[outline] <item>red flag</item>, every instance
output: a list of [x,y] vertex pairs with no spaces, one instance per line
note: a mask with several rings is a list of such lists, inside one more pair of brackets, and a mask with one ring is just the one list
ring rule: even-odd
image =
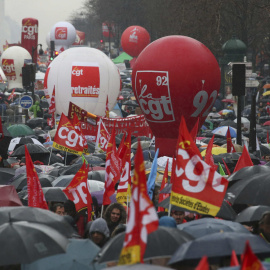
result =
[[107,94],[106,105],[105,115],[108,119],[109,117],[109,105],[108,96]]
[[7,100],[9,100],[15,96],[14,91],[15,93],[15,88],[14,88],[9,96]]
[[69,200],[73,201],[76,207],[76,211],[79,212],[87,208],[89,200],[91,201],[89,193],[88,183],[87,183],[89,168],[89,166],[86,167],[85,161],[82,166],[76,174],[70,183],[63,191],[65,193]]
[[103,197],[103,205],[106,205],[111,204],[110,196],[114,194],[115,192],[115,186],[114,175],[112,172],[112,154],[115,143],[115,129],[113,129],[110,139],[108,143],[106,156],[105,175],[105,189]]
[[196,270],[209,270],[209,265],[208,261],[207,256],[203,256],[198,265],[195,269]]
[[152,201],[150,199],[147,192],[147,188],[145,172],[143,155],[141,146],[138,141],[138,146],[134,162],[135,164],[135,170],[134,177],[132,185],[132,195],[130,205],[130,210],[128,214],[127,228],[125,236],[125,239],[119,260],[119,265],[128,264],[143,263],[143,259],[146,247],[147,241],[147,235],[154,231],[158,229],[158,219],[156,211]]
[[223,163],[225,167],[227,174],[227,175],[231,175],[231,173],[224,159],[222,158]]
[[49,110],[49,114],[54,114],[56,110],[55,103],[55,85],[52,93],[52,96],[50,101]]
[[102,120],[100,118],[98,125],[98,129],[96,141],[95,150],[99,152],[99,150],[102,150],[102,152],[106,152],[107,150],[108,144],[110,137],[110,135],[107,130]]
[[239,266],[239,262],[236,254],[234,250],[232,250],[231,261],[230,262],[230,266]]
[[265,268],[262,264],[261,262],[253,252],[250,246],[249,241],[246,242],[245,250],[243,254],[243,259],[241,265],[241,270],[252,269],[261,270],[265,270]]
[[193,139],[195,143],[196,141],[196,139],[198,131],[199,122],[199,118],[198,118],[196,123],[192,129],[190,133],[190,134]]
[[[162,183],[160,189],[161,192],[168,183],[168,170],[169,160],[168,158],[164,172]],[[158,203],[162,202],[165,199],[170,196],[170,194],[166,194],[160,193],[159,195],[159,199]],[[158,212],[159,212],[166,210],[162,207],[158,207]]]
[[245,145],[242,153],[242,154],[239,159],[236,165],[233,173],[236,172],[241,169],[248,166],[253,166],[253,163],[251,159],[248,151]]
[[212,150],[214,139],[215,134],[214,136],[213,134],[213,136],[209,142],[207,147],[204,161],[209,165],[215,169],[216,171],[217,169],[218,166],[214,164],[214,158],[213,160]]
[[196,145],[188,131],[184,118],[182,117],[179,130],[179,136],[177,146],[177,154],[176,161],[175,178],[173,182],[170,200],[170,203],[179,207],[199,213],[215,216],[219,211],[225,195],[228,183],[228,181],[216,172],[214,168],[210,167],[207,163],[202,160],[200,153]]
[[227,141],[227,153],[231,153],[236,152],[236,151],[232,143],[230,132],[229,126],[228,125],[228,129],[226,137]]
[[267,129],[267,144],[269,144],[269,131]]
[[46,202],[40,182],[36,171],[26,145],[25,146],[25,159],[26,163],[27,181],[28,201],[28,206],[33,207],[41,208],[44,209],[48,209],[48,206]]

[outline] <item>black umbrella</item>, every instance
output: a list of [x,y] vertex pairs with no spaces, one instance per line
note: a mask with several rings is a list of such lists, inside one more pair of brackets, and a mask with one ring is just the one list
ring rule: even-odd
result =
[[[144,260],[148,260],[154,258],[166,257],[170,257],[178,247],[187,242],[193,240],[191,239],[195,239],[187,233],[179,230],[175,228],[171,228],[160,226],[157,230],[149,234],[147,239],[147,243],[146,250],[144,256]],[[117,235],[108,242],[105,245],[100,251],[95,260],[100,263],[105,262],[114,262],[118,261],[120,253],[122,249],[125,236],[125,232],[124,232]]]
[[[44,147],[36,144],[27,143],[29,144],[26,144],[28,150],[30,155],[39,155],[37,156],[43,155],[47,155],[51,152]],[[23,145],[19,147],[12,153],[11,157],[21,157],[25,156],[25,146]]]
[[224,126],[229,126],[237,129],[237,123],[233,122],[235,121],[230,120],[227,120],[220,122],[219,127]]
[[10,142],[12,139],[13,138],[5,126],[2,123],[3,135],[4,133],[4,138],[0,139],[0,149],[1,155],[3,159],[7,159],[8,157],[8,149]]
[[[96,156],[90,155],[86,155],[84,156],[90,167],[93,166],[100,166],[105,165],[105,161],[102,159]],[[83,160],[82,157],[78,157],[78,158],[74,160],[75,164],[79,164],[81,165],[83,164]]]
[[124,102],[123,105],[126,105],[132,107],[139,107],[139,104],[134,100],[128,100]]
[[263,145],[260,145],[261,156],[270,155],[270,149],[267,147]]
[[197,238],[195,240],[185,243],[179,247],[170,260],[168,265],[177,265],[178,263],[185,262],[190,264],[197,265],[200,260],[203,256],[207,256],[210,264],[216,264],[225,257],[230,257],[234,249],[236,255],[240,255],[244,252],[246,241],[248,240],[250,244],[252,251],[256,254],[261,258],[268,257],[270,254],[270,247],[260,236],[254,235],[250,233],[228,232],[222,232],[220,233],[216,233]]
[[203,219],[194,220],[186,223],[180,224],[177,227],[178,229],[186,232],[196,238],[205,237],[203,236],[207,235],[219,232],[233,232],[250,234],[250,232],[242,225],[236,222],[229,221],[225,220],[209,218],[201,218]]
[[237,204],[258,205],[266,205],[270,206],[270,198],[269,194],[270,184],[270,177],[269,173],[265,174],[255,175],[246,180],[247,179],[240,180],[228,188],[225,197],[226,200],[233,204]]
[[103,182],[105,182],[105,170],[98,170],[96,171],[92,171],[88,173],[88,178],[90,179],[97,180]]
[[53,187],[67,187],[74,177],[76,175],[72,174],[70,175],[62,175],[55,179],[52,184]]
[[0,184],[3,185],[7,185],[11,178],[13,178],[15,174],[15,170],[10,168],[0,168]]
[[0,207],[0,226],[7,223],[11,220],[13,222],[24,221],[46,225],[56,230],[62,234],[67,237],[72,237],[74,234],[74,230],[72,226],[68,223],[64,217],[56,214],[50,211],[39,208],[34,207],[22,206],[18,207],[17,205],[12,207]]
[[104,161],[106,161],[106,153],[93,153],[92,156],[95,156],[100,158]]
[[66,167],[60,170],[60,175],[65,175],[76,174],[82,166],[82,164],[78,163],[79,164],[74,164]]
[[26,222],[25,221],[17,222],[10,222],[5,223],[0,226],[0,232],[1,242],[4,248],[2,250],[0,254],[0,265],[6,265],[26,263],[30,263],[36,260],[46,257],[61,253],[65,253],[68,242],[67,238],[57,231],[45,225]]
[[251,206],[245,209],[237,215],[235,221],[241,223],[251,223],[259,221],[262,217],[265,212],[270,212],[270,206],[259,205],[257,206]]
[[33,129],[37,127],[41,127],[42,128],[47,125],[47,121],[45,119],[37,117],[38,118],[33,118],[26,121],[26,125],[30,126],[29,127]]

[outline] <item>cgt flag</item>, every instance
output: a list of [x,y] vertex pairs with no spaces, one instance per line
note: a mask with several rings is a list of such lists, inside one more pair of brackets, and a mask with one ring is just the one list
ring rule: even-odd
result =
[[142,150],[140,143],[139,142],[136,154],[134,164],[135,162],[134,176],[132,186],[132,195],[130,205],[130,210],[128,216],[127,227],[123,247],[120,255],[119,262],[120,265],[128,264],[143,263],[143,259],[146,247],[148,234],[156,230],[157,230],[159,222],[158,221],[158,217],[154,206],[148,195],[147,190],[143,155]]
[[214,216],[217,214],[220,209],[227,187],[228,181],[217,173],[214,168],[210,166],[202,160],[200,153],[188,131],[184,118],[182,116],[179,132],[179,136],[177,146],[176,166],[175,173],[175,178],[173,182],[172,187],[170,203],[179,207],[202,214]]

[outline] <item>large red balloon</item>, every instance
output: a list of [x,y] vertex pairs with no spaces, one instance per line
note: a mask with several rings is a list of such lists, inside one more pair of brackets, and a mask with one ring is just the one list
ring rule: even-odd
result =
[[140,54],[143,49],[150,43],[150,36],[146,29],[142,27],[138,26],[129,26],[123,33],[121,37],[121,45],[124,51],[131,56],[136,57]]
[[193,128],[199,117],[199,129],[204,122],[214,103],[219,91],[221,78],[219,66],[214,56],[209,49],[197,40],[183,36],[167,36],[151,43],[138,57],[132,72],[132,82],[135,95],[149,125],[156,138],[156,148],[159,148],[159,155],[174,156],[175,152],[178,135],[181,116],[185,117],[189,131]]

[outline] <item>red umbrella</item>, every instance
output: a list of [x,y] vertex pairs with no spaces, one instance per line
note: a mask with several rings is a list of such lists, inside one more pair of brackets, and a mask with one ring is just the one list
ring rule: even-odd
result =
[[231,103],[236,103],[234,100],[230,99],[223,99],[222,102]]
[[270,121],[266,121],[263,125],[264,126],[270,126]]
[[8,185],[0,185],[0,207],[5,206],[22,206],[22,203],[18,196],[18,195],[14,186]]

